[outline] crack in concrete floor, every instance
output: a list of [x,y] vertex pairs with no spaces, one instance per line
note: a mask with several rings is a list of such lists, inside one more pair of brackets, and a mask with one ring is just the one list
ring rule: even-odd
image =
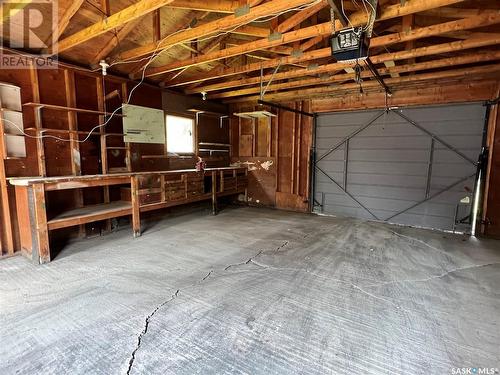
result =
[[[411,312],[404,308],[393,300],[382,297],[372,293],[364,289],[374,287],[401,283],[426,282],[443,278],[457,272],[480,268],[500,264],[499,262],[459,267],[448,271],[439,275],[435,275],[422,279],[404,279],[366,285],[362,287],[349,281],[323,276],[319,274],[309,272],[305,269],[301,268],[275,267],[258,261],[255,259],[264,254],[271,254],[279,251],[290,244],[290,241],[286,240],[281,245],[270,251],[261,250],[243,262],[235,263],[228,265],[222,269],[226,271],[233,267],[242,266],[252,263],[263,269],[282,271],[307,272],[313,276],[326,279],[348,285],[366,295],[372,298],[389,303],[398,309],[407,312]],[[181,293],[179,288],[173,296],[156,307],[151,314],[146,317],[144,329],[138,337],[138,343],[131,356],[127,373],[129,375],[135,360],[135,353],[139,350],[143,337],[147,334],[150,320],[160,309],[175,299]],[[450,255],[444,251],[426,243],[424,241],[390,230],[391,233],[407,240],[419,242],[436,251],[443,253],[448,256]],[[187,289],[205,281],[216,272],[211,270],[198,282],[187,286],[182,289]],[[242,272],[252,272],[256,270],[249,269]],[[307,234],[303,236],[304,240],[309,235]]]

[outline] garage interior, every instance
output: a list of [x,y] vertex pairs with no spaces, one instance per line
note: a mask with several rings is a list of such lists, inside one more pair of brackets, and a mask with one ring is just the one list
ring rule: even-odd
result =
[[500,366],[500,124],[500,3],[495,0],[34,0],[1,2],[0,99],[0,374],[230,374],[496,374]]

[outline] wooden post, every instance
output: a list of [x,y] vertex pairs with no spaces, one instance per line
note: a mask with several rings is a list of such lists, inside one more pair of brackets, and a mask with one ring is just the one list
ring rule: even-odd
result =
[[6,174],[4,161],[7,156],[7,151],[5,145],[4,134],[5,132],[3,122],[3,113],[0,112],[0,203],[1,209],[0,224],[0,231],[3,227],[3,233],[0,232],[0,255],[3,255],[2,244],[2,237],[4,237],[5,245],[8,254],[14,254],[14,249],[11,218],[8,191],[8,183],[6,179]]
[[[47,263],[51,261],[51,256],[50,251],[48,229],[47,225],[46,208],[45,191],[44,184],[34,184],[32,188],[33,190],[34,211],[34,216],[36,232],[36,245],[33,249],[33,260],[37,261],[41,264]],[[38,255],[38,259],[36,259],[36,255]]]
[[[248,205],[248,181],[246,185],[247,187],[245,189],[245,201]],[[248,168],[246,168],[245,171],[245,175],[248,180]]]
[[132,218],[133,232],[134,238],[141,237],[140,211],[140,207],[139,186],[138,177],[132,175],[131,180],[131,190],[132,212]]
[[[81,175],[81,161],[79,145],[79,135],[77,132],[78,128],[77,121],[77,113],[69,110],[67,114],[68,122],[68,128],[70,131],[69,136],[70,140],[71,158],[71,166],[73,175],[77,176]],[[66,105],[69,107],[76,107],[76,103],[75,90],[76,90],[74,78],[74,72],[68,69],[64,69],[66,100]],[[81,189],[75,189],[74,191],[77,207],[83,207],[84,203],[83,193]],[[85,225],[79,225],[79,237],[85,237]]]
[[213,215],[217,215],[217,173],[214,171],[211,172],[212,178],[212,213]]
[[160,177],[160,181],[161,187],[160,185],[161,191],[161,202],[165,202],[166,200],[166,196],[165,181],[165,177],[166,176],[162,175]]
[[[35,107],[34,111],[36,134],[38,138],[36,139],[37,149],[38,169],[39,175],[43,177],[46,176],[45,154],[44,149],[44,145],[43,138],[41,138],[42,132],[41,133],[42,125],[42,116],[40,107]],[[39,103],[40,101],[40,96],[38,74],[37,68],[31,62],[30,69],[30,76],[33,93],[33,101]]]
[[[100,137],[101,157],[101,170],[103,174],[109,173],[108,162],[107,142],[106,131],[104,126],[99,128]],[[99,77],[96,77],[97,96],[98,102],[98,111],[105,111],[105,104],[103,80]],[[110,203],[110,195],[109,186],[103,186],[103,197],[104,203]],[[111,220],[107,219],[105,223],[104,232],[111,232]],[[107,115],[103,116],[99,116],[99,121],[101,124],[105,123]]]

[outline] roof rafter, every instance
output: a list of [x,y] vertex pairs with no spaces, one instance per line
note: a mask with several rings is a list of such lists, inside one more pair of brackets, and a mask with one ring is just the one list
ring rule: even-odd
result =
[[[262,39],[202,56],[158,67],[150,68],[146,71],[146,76],[148,77],[174,71],[189,66],[194,66],[221,59],[235,56],[259,50],[306,39],[312,38],[319,35],[330,35],[333,31],[332,22],[328,22],[285,33],[277,40]],[[377,21],[399,17],[440,6],[462,2],[463,0],[408,0],[404,6],[398,4],[396,5],[388,6],[380,12]],[[352,25],[364,25],[367,21],[367,14],[363,11],[358,11],[350,17]],[[343,28],[337,19],[338,29]]]
[[[430,73],[425,73],[385,79],[386,84],[391,86],[403,83],[420,83],[427,80],[435,81],[445,79],[456,78],[480,79],[486,76],[491,77],[494,73],[497,77],[500,72],[500,64],[488,64],[490,65],[449,70]],[[346,90],[359,89],[359,83],[349,83],[340,85],[319,87],[308,89],[293,90],[266,95],[266,100],[291,100],[298,97],[303,98],[311,98],[317,96],[322,96],[334,93],[341,93]],[[257,95],[258,96],[242,97],[226,101],[228,103],[255,101],[261,97]],[[379,83],[375,81],[363,82],[363,88],[372,87],[380,87]]]
[[169,37],[165,38],[160,44],[156,43],[152,43],[127,51],[120,53],[119,58],[123,60],[133,59],[154,53],[156,51],[160,51],[180,43],[207,36],[217,33],[226,32],[230,30],[247,24],[257,19],[275,14],[291,8],[309,4],[316,0],[274,0],[271,2],[263,4],[250,9],[247,14],[240,16],[232,15],[180,32],[173,34]]
[[80,31],[58,42],[54,49],[59,53],[63,52],[67,50],[114,29],[151,12],[159,8],[172,2],[174,0],[140,0],[140,1]]
[[[496,60],[500,60],[500,51],[486,51],[482,52],[461,56],[435,60],[420,63],[416,63],[405,65],[396,66],[389,68],[378,69],[378,73],[382,75],[391,75],[395,74],[413,72],[431,69],[455,66]],[[354,74],[339,74],[324,78],[312,78],[277,84],[267,86],[267,92],[317,85],[328,85],[333,83],[353,80]],[[260,87],[253,87],[246,89],[236,90],[210,95],[209,99],[218,99],[260,93]],[[364,78],[371,78],[372,74],[368,71],[365,71],[360,75]],[[392,60],[383,60],[387,62]]]
[[[372,47],[381,46],[386,46],[395,43],[409,41],[436,35],[453,30],[462,30],[480,27],[491,24],[500,23],[500,13],[494,14],[478,16],[463,20],[453,21],[412,30],[404,33],[399,33],[373,38],[371,42]],[[413,58],[419,56],[422,52],[444,51],[449,50],[450,46],[463,46],[474,45],[485,42],[489,45],[493,44],[498,39],[496,34],[484,35],[480,38],[470,38],[467,42],[463,41],[438,46],[438,48],[433,49],[428,47],[424,47],[411,50],[406,54]],[[201,86],[195,89],[195,91],[187,90],[186,93],[217,90],[251,84],[256,84],[271,79],[272,75],[266,75],[263,77],[258,77],[235,81],[228,81],[217,84]],[[314,74],[331,72],[330,67],[335,66],[335,69],[342,69],[352,64],[343,64],[336,63],[326,65],[314,70],[302,69],[285,72],[274,75],[274,79],[280,79],[280,77],[293,78]],[[329,48],[325,48],[318,51],[317,55],[312,54],[308,55],[318,58],[317,56],[326,57],[331,53]],[[388,55],[394,56],[394,60],[398,60],[402,53],[393,53]],[[275,65],[280,62],[277,58],[271,66]],[[376,62],[377,56],[373,56],[371,61]],[[390,61],[388,58],[383,61]]]

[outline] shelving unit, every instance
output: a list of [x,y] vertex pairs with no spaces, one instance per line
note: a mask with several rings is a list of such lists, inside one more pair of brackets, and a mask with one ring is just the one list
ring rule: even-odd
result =
[[[30,103],[24,103],[23,106],[30,107],[38,109],[48,109],[61,111],[81,113],[100,115],[111,116],[112,113],[101,111],[85,109],[70,107],[61,106],[48,104],[38,103],[28,102]],[[123,117],[123,115],[119,114],[114,114],[114,116]]]
[[[0,225],[3,229],[3,233],[0,233],[0,253],[14,254],[14,250],[11,215],[8,191],[7,174],[5,161],[13,159],[21,159],[26,157],[26,148],[25,139],[23,134],[24,128],[21,100],[21,94],[20,87],[5,83],[0,83],[0,207],[1,205]],[[5,246],[5,252],[1,247]]]
[[[26,133],[36,136],[51,135],[67,140],[69,144],[69,158],[71,165],[71,174],[76,177],[82,175],[82,168],[85,168],[85,161],[82,157],[80,139],[89,136],[89,130],[81,130],[82,126],[79,123],[80,115],[91,116],[86,118],[95,119],[95,124],[103,124],[112,115],[120,119],[124,117],[121,113],[113,114],[113,110],[106,111],[106,101],[111,98],[103,95],[103,83],[101,77],[95,77],[95,109],[89,102],[87,108],[79,108],[76,89],[80,81],[75,72],[70,70],[64,70],[65,105],[43,103],[40,97],[37,71],[32,72],[34,91],[33,100],[23,104],[21,108],[31,108],[34,112],[34,126],[26,129]],[[115,131],[107,133],[105,127],[99,127],[90,134],[90,142],[94,143],[98,140],[100,147],[100,164],[99,173],[106,174],[131,172],[130,151],[130,145],[125,143],[123,146],[114,142],[107,142],[113,137],[124,137],[124,133]],[[54,129],[50,127],[50,123],[44,124],[45,118],[42,111],[55,111],[67,114],[67,129]],[[45,157],[46,140],[54,138],[40,138],[36,141],[39,166],[38,170],[40,178],[47,176],[47,171]],[[114,166],[109,168],[108,159],[110,151],[124,151],[124,163],[123,167]],[[82,189],[74,189],[76,207],[75,212],[87,208]],[[109,186],[102,186],[103,196],[102,204],[109,204],[111,200]],[[80,222],[80,237],[84,236],[86,232],[84,224],[95,220]],[[127,86],[124,82],[121,86],[122,93],[121,97],[126,98]],[[111,231],[111,222],[107,219],[104,231]],[[103,217],[103,221],[109,217]]]

